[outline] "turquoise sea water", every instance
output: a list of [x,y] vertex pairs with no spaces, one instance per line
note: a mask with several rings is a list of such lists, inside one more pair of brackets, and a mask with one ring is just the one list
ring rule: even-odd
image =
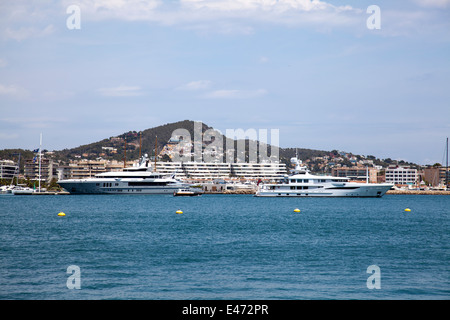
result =
[[[0,196],[0,299],[272,299],[450,299],[450,196],[425,196],[387,195],[382,198],[260,198],[244,195],[204,195],[200,197],[177,197],[162,195],[72,195],[68,196]],[[66,282],[74,276],[66,270],[71,264],[80,267],[80,289],[69,289]],[[369,289],[367,267],[378,265],[380,289]],[[184,214],[175,214],[179,208]],[[56,215],[62,211],[66,217]],[[300,213],[292,212],[299,207]]]

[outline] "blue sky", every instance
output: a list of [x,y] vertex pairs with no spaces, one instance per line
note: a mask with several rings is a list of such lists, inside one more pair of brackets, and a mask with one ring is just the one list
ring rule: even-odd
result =
[[[0,148],[36,148],[43,132],[45,149],[53,150],[74,147],[133,130],[142,130],[163,124],[187,119],[202,121],[225,133],[226,129],[279,129],[281,146],[330,150],[334,149],[383,158],[402,159],[422,164],[442,162],[446,138],[450,133],[450,0],[371,1],[251,0],[218,0],[126,1],[122,0],[8,1],[0,2]],[[367,19],[372,15],[366,12],[370,4],[380,7],[381,29],[367,29]],[[78,5],[81,29],[69,29],[65,23],[71,15],[65,12],[70,5]]]

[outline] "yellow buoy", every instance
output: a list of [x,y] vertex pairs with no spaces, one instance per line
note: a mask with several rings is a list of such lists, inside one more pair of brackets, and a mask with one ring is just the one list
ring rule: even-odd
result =
[[296,208],[295,210],[294,208],[294,212],[301,212],[300,209]]
[[59,214],[58,212],[58,216],[65,216],[65,213],[64,212],[60,212]]
[[180,210],[178,210],[177,209],[176,214],[181,214],[184,212]]
[[412,210],[408,208],[405,209],[406,212],[410,212]]

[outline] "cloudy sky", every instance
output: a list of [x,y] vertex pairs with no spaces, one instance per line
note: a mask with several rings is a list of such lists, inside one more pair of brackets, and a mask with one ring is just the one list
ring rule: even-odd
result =
[[[450,136],[450,0],[411,0],[407,1],[361,0],[320,1],[316,0],[80,0],[58,1],[1,0],[0,8],[0,148],[37,148],[40,132],[44,135],[44,148],[55,150],[74,147],[133,130],[142,130],[163,124],[187,119],[202,121],[225,133],[226,129],[279,129],[279,142],[282,147],[300,147],[325,150],[335,149],[383,158],[402,159],[422,164],[442,162],[446,137]],[[381,11],[367,10],[375,4]]]

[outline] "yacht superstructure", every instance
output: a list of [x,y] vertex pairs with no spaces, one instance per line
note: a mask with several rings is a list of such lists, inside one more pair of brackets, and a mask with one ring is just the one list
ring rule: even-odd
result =
[[98,174],[93,178],[83,179],[68,179],[58,181],[58,184],[71,194],[171,194],[178,189],[190,186],[182,181],[175,179],[175,174],[170,175],[166,175],[153,171],[146,153],[140,160],[139,164],[136,166],[125,168],[121,171],[115,172],[106,172]]
[[350,182],[349,178],[329,176],[324,176],[314,175],[310,173],[306,166],[303,166],[301,161],[295,157],[290,160],[295,166],[292,176],[285,176],[279,183],[265,184],[259,184],[255,196],[266,197],[381,197],[394,185],[390,184],[374,184],[354,182]]

